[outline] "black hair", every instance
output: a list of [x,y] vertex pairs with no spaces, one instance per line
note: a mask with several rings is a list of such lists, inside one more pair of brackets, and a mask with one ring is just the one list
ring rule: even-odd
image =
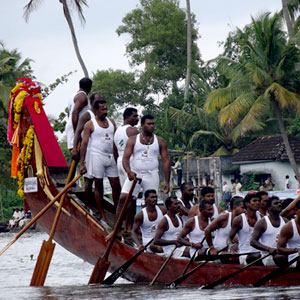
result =
[[[282,204],[282,209],[284,209],[295,199],[291,198],[288,198],[284,200]],[[300,201],[298,201],[297,204],[299,203],[300,206]]]
[[201,193],[200,193],[203,198],[206,194],[210,193],[214,193],[214,189],[213,188],[209,186],[206,186],[201,189]]
[[124,120],[129,117],[134,113],[132,112],[137,112],[137,109],[132,107],[129,107],[125,109],[123,113],[123,118]]
[[106,104],[107,103],[105,99],[98,99],[96,100],[95,100],[92,107],[95,109],[98,109],[101,104]]
[[98,92],[93,93],[90,97],[90,102],[92,106],[96,96],[97,95],[101,96],[99,97],[101,98],[97,100],[102,100],[103,99],[102,95]]
[[193,183],[191,182],[183,182],[180,187],[181,192],[182,191],[186,189],[188,185],[189,187],[190,185],[193,186]]
[[91,79],[85,77],[83,78],[79,81],[79,86],[81,89],[88,90],[90,91],[92,86],[92,82],[93,83]]
[[257,193],[253,193],[255,194],[247,194],[244,199],[243,201],[244,203],[245,209],[246,207],[246,203],[250,203],[250,202],[253,198],[257,198]]
[[230,209],[232,210],[237,206],[239,206],[242,202],[243,204],[243,200],[244,200],[242,197],[238,196],[235,196],[231,198],[230,201]]
[[273,201],[276,200],[280,200],[279,197],[275,196],[273,196],[269,198],[267,202],[267,207],[270,207],[271,206]]
[[199,206],[199,210],[205,209],[206,207],[206,205],[213,205],[213,203],[211,201],[203,199],[203,200],[200,201]]
[[173,200],[177,200],[177,197],[175,196],[169,196],[165,201],[165,205],[168,210],[169,208],[172,204]]
[[144,197],[145,199],[148,198],[149,195],[153,193],[157,194],[156,190],[152,189],[148,189],[150,190],[146,190],[144,194]]
[[268,193],[265,191],[260,191],[256,193],[256,195],[261,201],[262,197],[262,196],[267,195],[268,197]]
[[148,114],[146,115],[144,115],[141,119],[141,124],[144,124],[147,119],[153,120],[154,118],[152,115]]

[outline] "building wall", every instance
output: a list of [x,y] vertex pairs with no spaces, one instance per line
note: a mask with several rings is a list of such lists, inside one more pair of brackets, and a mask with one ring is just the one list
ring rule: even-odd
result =
[[[275,185],[274,190],[284,190],[285,180],[286,175],[289,175],[292,187],[290,188],[294,189],[298,189],[298,184],[295,178],[295,176],[289,162],[276,161],[274,162],[263,162],[257,163],[241,164],[240,167],[241,175],[248,172],[264,173],[271,174],[272,180],[272,181]],[[300,170],[300,164],[298,163],[297,165]]]

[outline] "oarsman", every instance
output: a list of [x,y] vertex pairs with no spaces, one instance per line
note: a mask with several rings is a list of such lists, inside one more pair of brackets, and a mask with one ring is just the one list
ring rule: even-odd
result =
[[259,191],[257,194],[258,197],[260,201],[259,212],[262,218],[263,217],[266,215],[267,215],[267,202],[269,198],[268,193],[265,191]]
[[288,207],[290,203],[292,203],[294,199],[292,198],[289,198],[285,199],[282,203],[282,211],[280,215],[284,217],[289,220],[293,219],[296,213],[297,209],[295,208],[289,209],[291,210],[286,211],[286,213],[282,214],[283,211]]
[[[121,188],[122,188],[127,177],[126,171],[124,169],[122,162],[124,152],[127,141],[130,136],[137,135],[139,132],[134,126],[138,124],[139,119],[137,109],[129,107],[124,110],[123,116],[123,126],[118,127],[114,135],[114,142],[116,147],[118,151],[118,155],[117,164],[119,177]],[[132,228],[132,221],[131,221],[134,217],[136,209],[136,201],[131,201],[128,206],[126,215],[125,220],[125,225],[124,232],[131,232]]]
[[82,78],[79,82],[79,90],[74,97],[70,105],[69,106],[69,118],[66,125],[67,145],[70,152],[73,148],[74,133],[75,133],[80,116],[89,109],[88,96],[87,96],[91,90],[92,86],[92,82],[93,81],[88,78]]
[[[246,209],[246,213],[242,213],[241,215],[235,217],[232,222],[232,227],[229,234],[228,239],[228,250],[233,253],[236,252],[236,244],[234,240],[235,236],[238,236],[239,245],[238,243],[239,253],[257,252],[257,250],[250,245],[250,238],[256,223],[260,218],[260,214],[258,213],[259,205],[259,198],[254,194],[247,194],[244,199],[244,205]],[[260,257],[260,253],[242,256],[239,257],[239,259],[241,264],[247,264],[252,262]]]
[[137,129],[134,126],[138,124],[139,119],[137,109],[136,109],[132,107],[129,107],[124,110],[123,117],[123,125],[117,128],[117,129],[114,135],[114,142],[116,147],[118,151],[118,158],[117,163],[119,176],[121,187],[122,187],[127,177],[127,175],[123,167],[122,162],[124,152],[127,141],[130,136],[133,136],[138,134],[139,133]]
[[286,257],[277,253],[277,242],[279,234],[281,229],[285,224],[285,220],[279,215],[282,210],[282,205],[280,200],[277,196],[273,196],[268,199],[267,205],[268,211],[268,215],[259,220],[255,225],[250,242],[251,246],[261,251],[261,255],[264,256],[269,253],[272,254],[261,261],[266,266],[273,266],[277,265],[279,266],[287,262]]
[[[203,254],[208,248],[206,241],[201,243],[204,237],[204,231],[211,221],[211,218],[213,214],[213,207],[211,201],[205,200],[201,200],[199,204],[199,214],[192,218],[188,219],[178,237],[178,241],[183,245],[190,247],[190,257],[195,253],[193,252],[197,251],[202,252],[198,254]],[[198,250],[203,249],[200,251]]]
[[[141,188],[144,192],[149,189],[154,189],[158,194],[159,182],[159,168],[158,170],[159,163],[158,158],[160,154],[165,178],[165,184],[164,189],[167,194],[170,190],[169,186],[170,174],[170,163],[168,155],[167,145],[164,139],[154,134],[155,124],[153,116],[149,115],[145,115],[141,119],[142,132],[138,135],[129,137],[125,149],[123,156],[123,165],[128,177],[123,185],[120,197],[116,214],[117,219],[119,215],[132,185],[132,180],[139,178],[143,179],[140,184],[138,181],[132,195],[136,198]],[[107,235],[108,240],[112,235]],[[133,218],[131,222],[133,223]]]
[[[106,221],[102,205],[103,199],[103,180],[104,176],[107,176],[110,182],[112,189],[112,195],[115,206],[117,206],[118,198],[120,194],[120,186],[117,169],[115,158],[116,158],[117,152],[113,142],[113,137],[115,130],[115,124],[113,120],[107,117],[107,106],[106,101],[104,99],[95,101],[93,107],[96,111],[96,117],[87,122],[84,127],[84,132],[80,150],[81,164],[81,172],[87,172],[85,176],[95,180],[95,198],[98,208],[100,218]],[[89,150],[87,154],[87,146],[89,143]]]
[[[133,240],[136,244],[140,250],[143,250],[145,245],[153,238],[157,228],[158,223],[160,222],[166,212],[166,209],[157,205],[157,194],[155,190],[147,190],[145,193],[145,206],[140,212],[136,214],[132,231],[131,235]],[[152,243],[149,248],[154,252],[158,252],[162,253],[163,251],[162,246],[157,246]],[[142,237],[142,243],[140,243],[139,236],[139,231],[141,231]]]
[[166,199],[165,203],[166,209],[167,207],[167,212],[159,223],[154,237],[154,245],[162,246],[164,254],[167,256],[169,256],[173,249],[177,247],[174,253],[173,252],[173,257],[183,257],[181,256],[189,257],[189,250],[186,246],[181,246],[181,243],[177,240],[178,236],[181,231],[183,227],[182,221],[178,215],[180,209],[179,202],[175,196],[171,196]]
[[[245,212],[243,198],[236,196],[230,199],[230,211],[226,213],[222,213],[207,226],[205,230],[205,235],[206,241],[210,250],[210,254],[216,255],[218,250],[222,249],[227,246],[227,241],[230,231],[232,227],[232,222],[235,217]],[[213,239],[212,233],[214,233],[214,237]]]
[[185,224],[188,218],[189,211],[192,207],[193,206],[193,202],[192,201],[195,195],[194,194],[194,187],[192,183],[190,182],[185,182],[180,185],[181,194],[181,198],[178,199],[180,203],[180,211],[179,213],[183,221]]
[[[300,255],[300,201],[298,201],[294,210],[295,210],[296,214],[296,218],[291,220],[283,226],[281,230],[278,238],[277,249],[278,253],[281,254],[288,256],[289,261],[296,257],[298,255]],[[296,263],[292,265],[293,267],[297,265]],[[299,265],[299,259],[298,261],[298,267]]]
[[[214,190],[212,187],[206,186],[202,188],[200,194],[200,200],[208,200],[212,202],[214,211],[212,218],[213,219],[214,219],[223,211],[221,207],[217,206],[215,203],[215,195]],[[196,204],[190,209],[188,217],[190,218],[195,216],[198,215],[199,211],[199,204]]]

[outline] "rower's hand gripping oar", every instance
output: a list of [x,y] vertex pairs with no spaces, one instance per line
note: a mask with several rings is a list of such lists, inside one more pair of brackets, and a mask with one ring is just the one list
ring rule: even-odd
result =
[[146,249],[153,241],[153,239],[151,239],[144,247],[146,248],[142,250],[140,250],[127,261],[121,266],[117,269],[108,277],[103,281],[103,284],[109,285],[113,284],[116,280],[124,274],[129,267]]
[[137,181],[141,181],[142,180],[137,178],[135,179],[134,179],[130,190],[128,194],[126,199],[119,216],[116,222],[115,227],[109,240],[103,256],[99,258],[95,265],[92,273],[89,280],[88,284],[91,284],[102,283],[105,277],[107,271],[109,267],[110,263],[108,259],[109,254],[113,245],[113,243],[116,238],[119,229],[123,220],[129,201],[131,201],[132,194],[136,185]]
[[164,263],[161,267],[157,273],[154,277],[152,281],[151,281],[149,285],[154,285],[154,284],[166,266],[169,261],[173,255],[175,250],[176,250],[177,246],[176,245],[170,254],[167,258]]
[[31,220],[15,237],[2,249],[1,248],[0,255],[1,255],[16,241],[17,241],[19,237],[23,235],[23,233],[27,231],[40,217],[44,215],[47,211],[58,199],[60,197],[81,177],[81,174],[78,174],[75,178],[58,193],[42,210],[38,212],[36,216],[33,218]]
[[[54,219],[49,237],[47,241],[43,241],[40,251],[31,280],[30,286],[43,286],[46,278],[49,267],[53,254],[55,246],[55,243],[52,243],[52,239],[53,239],[59,218],[62,208],[64,200],[66,196],[65,192],[61,197],[57,211]],[[66,181],[66,186],[70,182],[77,163],[73,159],[68,173]],[[79,143],[78,148],[81,147]],[[80,176],[83,174],[79,174],[79,178]]]
[[[194,268],[190,271],[183,275],[179,277],[167,285],[167,287],[171,288],[175,288],[176,286],[180,284],[189,277],[193,274],[199,269],[203,266],[207,264],[209,261],[210,260],[206,260]],[[217,252],[220,253],[225,250],[228,246],[227,246],[222,249]]]
[[218,285],[223,283],[228,280],[234,277],[247,269],[252,266],[256,264],[256,263],[261,261],[272,254],[269,253],[265,255],[256,260],[242,268],[234,272],[224,276],[217,280],[213,282],[202,287],[202,289],[211,289]]

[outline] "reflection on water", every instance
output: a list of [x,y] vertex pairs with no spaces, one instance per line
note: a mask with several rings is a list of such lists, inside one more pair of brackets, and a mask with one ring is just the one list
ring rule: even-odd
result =
[[[216,300],[229,299],[243,300],[248,299],[254,300],[258,299],[263,300],[272,299],[277,300],[300,299],[300,287],[280,288],[269,287],[267,288],[235,287],[217,288],[213,290],[203,290],[199,287],[180,287],[176,289],[168,289],[163,286],[134,285],[123,279],[119,279],[115,285],[111,287],[105,287],[96,285],[92,286],[87,285],[93,266],[83,261],[65,250],[57,244],[53,256],[44,287],[30,287],[29,285],[39,251],[43,240],[47,240],[48,236],[43,233],[34,233],[26,233],[8,249],[5,253],[0,256],[0,299],[43,299],[47,300],[66,299],[143,299],[151,300],[166,299],[212,299]],[[0,233],[0,250],[13,238],[15,234],[9,233]]]

